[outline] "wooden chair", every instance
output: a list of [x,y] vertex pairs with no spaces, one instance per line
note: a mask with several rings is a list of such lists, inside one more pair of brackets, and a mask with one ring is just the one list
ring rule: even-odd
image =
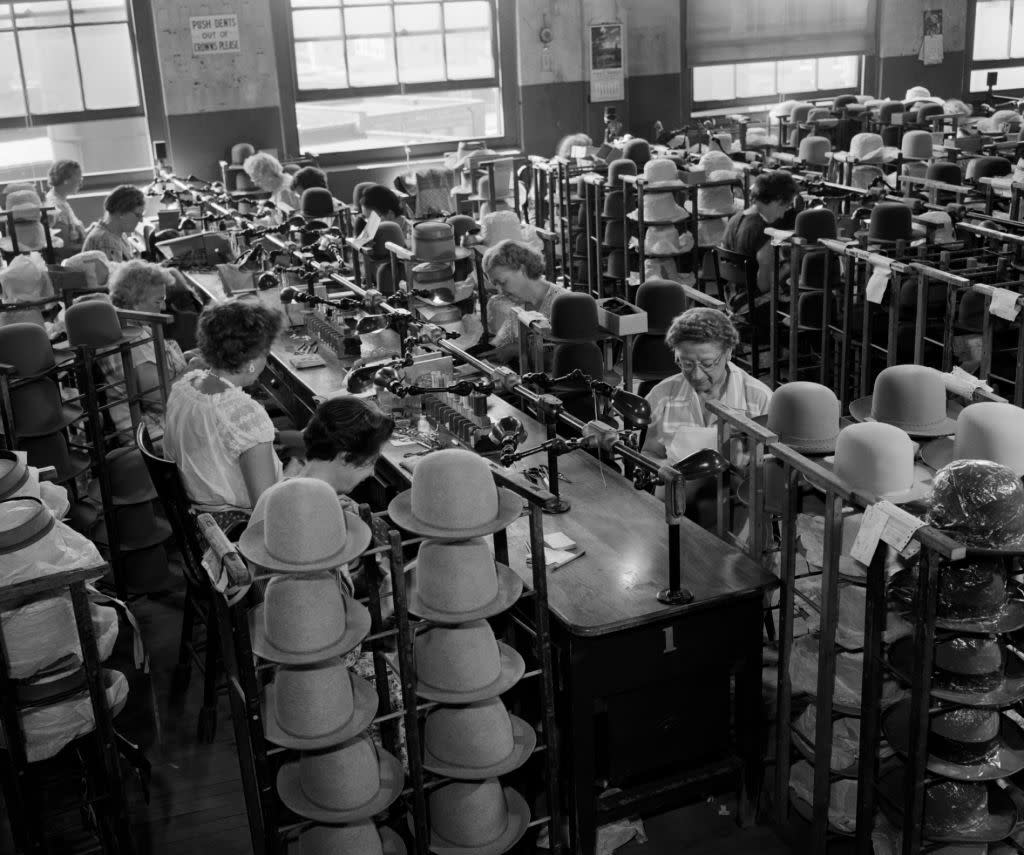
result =
[[719,288],[719,298],[734,306],[745,303],[745,311],[735,314],[733,319],[740,331],[741,339],[750,350],[746,356],[734,356],[734,360],[755,377],[760,376],[761,349],[767,342],[767,306],[757,306],[757,299],[760,295],[757,283],[758,264],[756,259],[716,246],[713,251],[715,273]]

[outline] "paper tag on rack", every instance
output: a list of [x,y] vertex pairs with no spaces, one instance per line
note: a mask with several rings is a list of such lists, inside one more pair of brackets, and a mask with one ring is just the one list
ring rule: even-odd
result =
[[880,541],[884,542],[900,552],[917,550],[909,550],[914,532],[924,525],[923,521],[888,501],[882,500],[867,508],[864,513],[861,525],[850,551],[851,557],[865,565],[869,564]]
[[989,310],[991,314],[1009,321],[1014,321],[1020,310],[1018,300],[1020,296],[1017,292],[1002,288],[994,287],[992,289]]
[[381,218],[378,213],[372,211],[366,221],[364,228],[357,237],[353,238],[353,243],[357,248],[361,248],[372,241],[381,223]]
[[886,265],[874,265],[872,273],[866,287],[865,294],[867,301],[876,304],[880,304],[884,298],[891,276],[891,269]]
[[969,399],[973,398],[975,391],[980,389],[986,392],[992,392],[992,387],[986,382],[964,370],[956,365],[951,371],[942,375],[947,390],[953,394]]
[[640,285],[640,275],[639,271],[631,271],[628,277],[628,281],[629,285]]

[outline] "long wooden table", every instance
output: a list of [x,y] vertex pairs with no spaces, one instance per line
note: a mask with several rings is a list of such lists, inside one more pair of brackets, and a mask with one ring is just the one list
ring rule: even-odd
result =
[[[559,685],[559,718],[562,724],[570,824],[574,851],[593,854],[598,825],[618,817],[655,810],[739,783],[742,817],[751,819],[762,774],[761,626],[763,594],[778,581],[748,557],[687,520],[683,520],[681,557],[684,584],[695,594],[692,604],[669,607],[656,601],[656,593],[667,585],[668,561],[667,529],[662,503],[589,454],[579,450],[560,457],[560,492],[571,504],[570,512],[550,517],[545,530],[565,532],[583,551],[582,556],[548,574],[548,593]],[[326,367],[295,371],[287,360],[296,343],[284,335],[275,345],[268,365],[270,392],[292,411],[312,410],[317,399],[342,389],[347,362],[325,353]],[[392,490],[406,489],[411,480],[410,446],[387,444],[377,474]],[[528,429],[524,448],[538,444],[546,438],[544,425],[499,397],[491,396],[488,410],[492,419],[516,414]],[[528,582],[526,518],[508,528],[511,567]],[[194,274],[194,284],[216,299],[224,294],[215,275]],[[267,305],[280,305],[275,289],[258,295]],[[515,466],[522,469],[543,462],[545,458],[528,458]]]

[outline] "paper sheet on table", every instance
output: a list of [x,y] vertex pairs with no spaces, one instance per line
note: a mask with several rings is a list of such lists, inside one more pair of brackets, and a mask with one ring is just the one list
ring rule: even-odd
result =
[[668,462],[672,465],[682,460],[691,454],[702,449],[718,449],[718,427],[704,427],[686,426],[679,429],[673,437],[666,451]]
[[[554,549],[545,547],[544,552],[545,564],[547,571],[553,571],[562,567],[586,553],[581,549],[571,552],[567,550]],[[527,557],[527,562],[528,566],[532,564],[531,558]]]
[[375,212],[371,212],[361,233],[353,239],[353,243],[357,248],[361,248],[373,240],[381,221],[380,215]]

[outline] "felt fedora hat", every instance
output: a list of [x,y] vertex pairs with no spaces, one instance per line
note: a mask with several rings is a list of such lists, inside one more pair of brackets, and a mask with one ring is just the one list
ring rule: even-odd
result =
[[334,199],[329,190],[319,187],[310,187],[303,191],[300,201],[300,213],[307,218],[332,218],[335,213]]
[[[673,193],[663,192],[645,193],[643,200],[643,216],[646,225],[656,225],[673,224],[689,218],[689,214],[686,209],[679,205],[675,200]],[[634,210],[627,215],[630,220],[639,221],[638,211]]]
[[606,257],[607,265],[606,274],[610,277],[623,280],[626,276],[626,262],[625,251],[621,249],[610,250]]
[[457,244],[461,245],[464,237],[468,234],[478,234],[481,230],[481,224],[476,221],[473,217],[465,214],[454,214],[446,217],[445,222],[452,227],[455,239]]
[[626,141],[622,148],[622,157],[633,162],[639,170],[644,168],[651,159],[652,155],[650,144],[645,139],[637,138]]
[[523,765],[536,748],[536,733],[530,725],[518,717],[510,714],[500,698],[493,698],[461,706],[439,706],[427,714],[424,726],[424,767],[434,773],[461,780],[480,780],[507,774]]
[[898,101],[888,100],[877,105],[877,113],[879,121],[883,124],[891,124],[895,115],[905,112],[906,106],[903,101]]
[[954,460],[975,459],[993,461],[1011,469],[1019,476],[1024,476],[1024,444],[1021,440],[1024,435],[1024,409],[1007,403],[995,402],[980,402],[964,408],[957,419],[955,437],[944,437],[924,446],[921,451],[922,460],[934,469],[939,469]]
[[679,183],[679,174],[677,162],[671,159],[658,157],[647,161],[643,168],[643,177],[645,185],[648,189],[662,188]]
[[602,240],[602,246],[606,248],[613,249],[621,248],[625,246],[625,227],[623,221],[619,219],[610,219],[605,224]]
[[406,855],[407,851],[403,839],[391,829],[386,826],[377,827],[372,821],[364,820],[359,822],[340,825],[313,824],[306,827],[299,833],[297,855],[338,855],[338,853],[348,853],[352,855]]
[[982,554],[1017,553],[1024,550],[1024,485],[1015,471],[998,463],[984,460],[955,460],[938,470],[934,476],[934,491],[928,513],[929,523],[967,546],[969,552]]
[[850,142],[849,155],[852,160],[861,163],[877,164],[891,159],[898,154],[898,150],[893,150],[888,147],[884,146],[882,138],[879,134],[871,133],[859,133],[854,135]]
[[645,280],[638,288],[635,295],[635,304],[648,314],[648,335],[665,334],[674,319],[686,309],[687,297],[681,284],[672,280],[656,277]]
[[982,178],[996,178],[1010,175],[1013,170],[1011,162],[1006,158],[995,156],[982,156],[968,159],[964,180],[968,182],[977,182]]
[[347,564],[366,550],[371,538],[369,527],[356,515],[348,511],[343,511],[335,493],[325,481],[309,478],[291,478],[277,483],[268,489],[263,499],[266,510],[265,518],[248,526],[239,540],[239,550],[247,560],[274,572],[297,573],[331,570]]
[[814,135],[810,135],[801,140],[798,150],[798,159],[806,164],[817,166],[826,166],[829,160],[828,156],[831,151],[831,141],[825,137]]
[[278,794],[285,806],[301,816],[325,823],[346,823],[367,819],[383,811],[397,799],[404,785],[404,770],[400,761],[388,752],[374,744],[368,736],[360,736],[333,748],[315,752],[303,752],[297,760],[282,765],[277,778]]
[[496,777],[480,781],[454,781],[431,791],[429,796],[430,838],[429,849],[437,855],[500,855],[510,849],[523,837],[530,822],[530,811],[527,803],[519,793],[511,788],[503,788]]
[[822,463],[852,490],[863,492],[879,500],[883,499],[899,504],[926,499],[932,491],[931,472],[914,461],[915,447],[909,436],[901,429],[889,424],[878,422],[854,423],[841,430],[837,439],[834,459],[825,458]]
[[406,569],[415,568],[409,579],[409,611],[419,617],[441,624],[454,624],[490,617],[506,611],[522,595],[523,583],[520,577],[503,564],[496,563],[484,538],[473,538],[462,541],[452,542],[425,540],[420,546],[417,558]]
[[388,513],[395,524],[412,533],[443,540],[461,540],[493,533],[505,528],[521,514],[522,502],[514,493],[496,486],[488,463],[478,455],[465,449],[443,449],[424,456],[414,468],[411,488],[396,496],[389,505]]
[[337,745],[358,735],[368,728],[377,712],[379,700],[376,691],[367,681],[349,671],[340,657],[332,658],[302,666],[285,665],[277,667],[274,682],[266,686],[264,698],[264,729],[267,740],[284,747],[302,750],[312,750]]
[[605,183],[606,187],[617,189],[622,189],[621,175],[638,175],[637,165],[633,160],[625,158],[620,158],[609,162]]
[[625,195],[622,190],[611,190],[605,193],[603,202],[602,217],[607,219],[614,220],[621,219],[624,215],[624,201]]
[[837,111],[845,108],[853,104],[858,104],[859,102],[857,96],[852,94],[846,94],[844,95],[836,96],[833,100],[833,110]]
[[[157,504],[149,500],[131,504],[123,504],[115,508],[119,544],[122,549],[135,550],[145,549],[164,543],[173,533],[170,524]],[[103,545],[109,545],[108,528],[105,520],[100,520],[92,534],[93,540]]]
[[904,159],[929,160],[933,157],[933,140],[931,135],[928,131],[920,130],[907,131],[901,142],[901,152]]
[[596,300],[588,293],[568,291],[563,290],[553,299],[550,316],[550,333],[545,337],[549,340],[559,342],[593,341],[601,337],[599,325]]
[[767,413],[755,419],[764,423],[768,429],[778,434],[780,442],[804,454],[827,454],[835,451],[836,440],[839,434],[841,414],[838,398],[827,386],[809,381],[793,381],[779,386],[769,401]]
[[28,381],[12,389],[10,395],[14,418],[15,430],[19,437],[33,438],[56,433],[83,416],[83,411],[79,406],[64,403],[61,397],[59,386],[51,377],[40,377]]
[[663,379],[679,373],[679,369],[674,360],[674,352],[666,345],[663,335],[651,334],[642,334],[635,337],[633,344],[633,360],[634,376],[641,380],[654,380]]
[[69,345],[74,346],[84,345],[94,347],[103,347],[114,346],[130,340],[123,332],[116,309],[110,301],[97,299],[78,302],[67,308],[65,315],[65,324]]
[[[137,448],[119,448],[106,454],[105,461],[114,505],[128,505],[151,501],[157,497],[157,492],[151,480],[143,456]],[[95,500],[101,500],[100,482],[97,478],[89,486],[88,495]]]
[[250,627],[254,652],[265,659],[283,664],[304,664],[343,655],[357,646],[370,631],[370,615],[366,608],[343,592],[343,583],[337,575],[325,572],[316,576],[273,576],[267,584],[264,602],[250,612]]
[[457,247],[455,242],[454,229],[448,223],[435,221],[420,222],[413,226],[411,248],[414,257],[419,261],[451,261],[469,256],[469,250],[463,247]]
[[499,696],[517,683],[525,672],[525,661],[517,651],[496,639],[492,628],[484,619],[453,626],[436,626],[416,635],[414,649],[417,678],[416,693],[422,697],[448,704],[464,704]]
[[925,176],[928,180],[940,182],[956,186],[961,186],[963,179],[963,174],[960,166],[946,160],[942,160],[929,164]]
[[[927,770],[934,774],[960,781],[986,781],[1009,777],[1024,769],[1024,734],[1016,722],[994,709],[962,707],[952,707],[931,715],[929,723]],[[902,700],[884,712],[882,723],[886,738],[894,750],[904,757],[909,754],[910,738],[911,704],[909,700]]]
[[910,243],[914,238],[912,214],[910,208],[900,202],[879,202],[872,209],[866,236],[868,243],[892,244],[902,240]]
[[378,259],[387,258],[389,253],[386,247],[386,243],[393,243],[404,248],[406,244],[404,232],[399,224],[391,221],[384,221],[379,224],[372,240],[371,256]]
[[63,433],[58,432],[30,438],[19,437],[18,448],[27,453],[29,465],[36,468],[54,467],[57,473],[57,483],[63,483],[77,477],[87,471],[91,465],[89,453],[77,450],[71,450]]
[[253,145],[249,143],[237,143],[231,147],[230,156],[232,165],[241,166],[247,158],[255,154],[255,149]]
[[[30,469],[16,452],[8,450],[0,450],[0,500],[8,499],[22,492],[30,481]],[[38,478],[36,478],[36,488],[38,491]],[[38,498],[37,494],[34,498]]]
[[914,437],[933,437],[953,434],[957,428],[957,421],[947,415],[947,405],[945,385],[941,374],[935,369],[922,365],[902,364],[883,369],[876,378],[872,395],[852,401],[849,408],[851,416],[859,421],[871,420],[895,425]]
[[12,366],[16,375],[20,377],[29,377],[44,373],[55,365],[54,353],[46,329],[34,323],[14,323],[0,327],[0,363]]

